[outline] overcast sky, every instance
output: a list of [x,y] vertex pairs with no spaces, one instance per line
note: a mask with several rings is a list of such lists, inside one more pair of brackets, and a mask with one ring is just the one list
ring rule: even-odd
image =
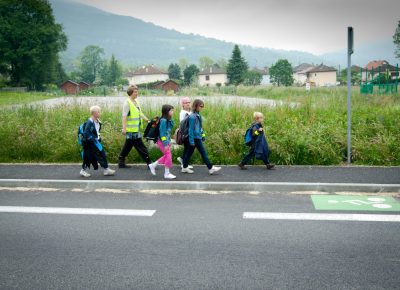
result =
[[76,0],[78,1],[116,14],[129,15],[167,28],[171,28],[186,33],[193,33],[241,44],[247,44],[255,46],[291,50],[300,50],[318,54],[346,48],[346,26],[353,26],[355,30],[355,43],[358,44],[391,38],[400,18],[400,0],[254,0],[111,0]]

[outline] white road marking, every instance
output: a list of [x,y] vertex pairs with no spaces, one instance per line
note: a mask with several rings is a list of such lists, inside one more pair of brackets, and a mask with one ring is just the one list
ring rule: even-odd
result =
[[326,221],[361,221],[384,222],[400,222],[400,215],[392,215],[370,214],[336,214],[314,213],[295,213],[273,212],[243,212],[243,219],[257,219],[280,220],[303,220]]
[[72,208],[50,207],[35,207],[13,206],[0,206],[0,213],[26,213],[49,214],[58,214],[81,215],[98,215],[121,216],[143,216],[148,217],[153,216],[156,210],[141,210],[119,209],[114,209],[92,208]]

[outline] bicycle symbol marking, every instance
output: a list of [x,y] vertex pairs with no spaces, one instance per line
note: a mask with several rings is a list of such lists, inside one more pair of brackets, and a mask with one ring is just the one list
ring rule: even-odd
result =
[[372,198],[367,198],[368,201],[365,201],[356,199],[340,201],[338,200],[328,200],[328,203],[334,204],[343,203],[347,203],[359,206],[364,205],[371,205],[372,207],[384,209],[390,208],[393,206],[392,205],[384,203],[386,201],[384,198],[376,197],[370,197]]

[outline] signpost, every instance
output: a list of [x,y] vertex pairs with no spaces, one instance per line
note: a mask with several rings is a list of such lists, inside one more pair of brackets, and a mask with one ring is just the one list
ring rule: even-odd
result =
[[352,27],[348,27],[348,49],[347,54],[348,58],[347,73],[347,104],[348,116],[347,141],[347,163],[350,164],[351,162],[351,54],[353,54],[353,29]]

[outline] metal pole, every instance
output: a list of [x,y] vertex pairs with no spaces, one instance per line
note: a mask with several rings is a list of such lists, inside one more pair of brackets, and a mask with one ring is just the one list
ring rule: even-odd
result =
[[353,52],[353,29],[352,27],[348,27],[348,50],[347,54],[348,58],[347,69],[347,110],[348,112],[347,117],[348,121],[347,132],[347,163],[351,165],[351,112],[352,114],[351,107],[351,55]]

